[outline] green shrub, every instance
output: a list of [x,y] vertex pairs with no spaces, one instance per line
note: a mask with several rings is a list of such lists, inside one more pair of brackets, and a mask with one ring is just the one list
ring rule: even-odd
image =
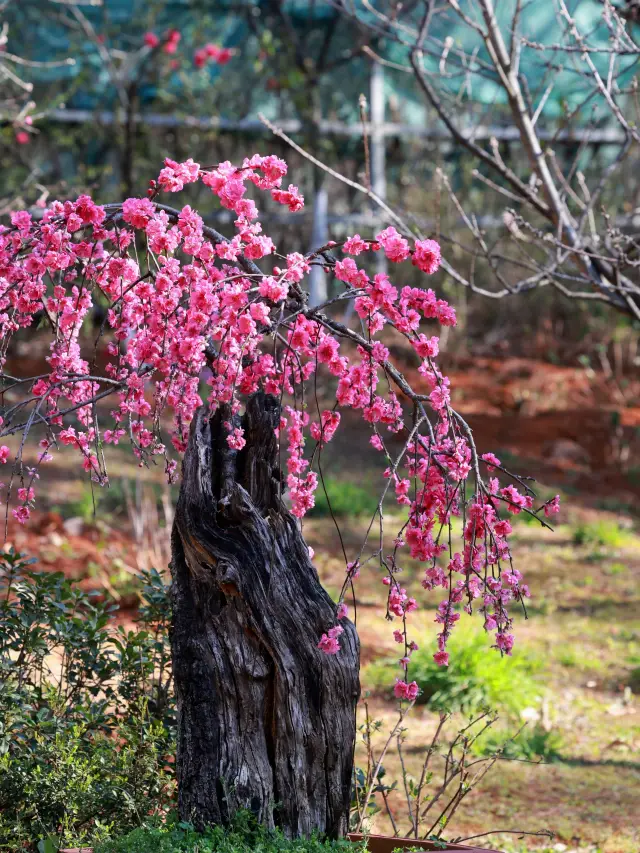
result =
[[613,562],[603,568],[604,574],[611,576],[619,575],[627,573],[629,567],[623,563],[617,562]]
[[630,532],[622,528],[615,522],[604,520],[578,524],[574,529],[572,538],[575,545],[599,546],[614,549],[624,547],[632,541],[633,537]]
[[640,666],[636,666],[630,670],[627,679],[627,685],[633,694],[640,695]]
[[350,516],[373,515],[377,508],[380,495],[373,489],[366,489],[349,481],[324,477],[324,484],[320,481],[315,496],[315,505],[309,514],[318,517],[326,517],[333,514],[336,518]]
[[474,745],[474,751],[480,755],[490,755],[499,752],[504,759],[519,760],[541,760],[548,762],[560,759],[564,744],[561,734],[555,729],[547,730],[538,723],[533,726],[526,726],[517,733],[511,736],[503,731],[490,729],[486,734],[482,735]]
[[[533,675],[540,669],[540,662],[524,652],[516,650],[512,656],[502,656],[489,646],[489,636],[482,631],[472,632],[461,627],[453,633],[449,643],[450,662],[447,667],[438,666],[433,659],[433,649],[426,645],[412,655],[409,676],[416,680],[422,692],[417,701],[426,703],[435,710],[472,712],[484,707],[494,709],[516,718],[525,707],[537,705],[541,691]],[[364,683],[378,689],[393,685],[397,669],[397,660],[374,662],[365,668],[363,677]]]
[[121,481],[115,480],[106,488],[95,487],[91,484],[84,484],[80,496],[75,499],[53,507],[57,511],[65,518],[79,517],[88,525],[95,523],[97,518],[125,513],[126,507],[124,487]]
[[135,630],[116,629],[113,621],[114,605],[98,603],[59,573],[39,573],[32,570],[29,562],[13,552],[0,554],[0,849],[17,850],[51,836],[61,845],[85,844],[139,825],[152,810],[162,815],[168,806],[173,787],[174,711],[170,690],[166,590],[157,571],[143,576],[141,622]]
[[355,853],[366,849],[363,845],[351,843],[345,840],[335,841],[324,841],[319,838],[288,840],[278,831],[269,832],[261,826],[249,815],[239,813],[230,828],[215,827],[201,834],[187,824],[182,823],[156,828],[140,828],[119,839],[102,843],[97,846],[95,853]]

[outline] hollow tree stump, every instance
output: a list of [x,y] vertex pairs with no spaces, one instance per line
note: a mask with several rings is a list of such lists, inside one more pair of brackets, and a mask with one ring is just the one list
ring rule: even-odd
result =
[[340,653],[330,657],[316,648],[320,635],[335,623],[335,605],[320,584],[297,520],[284,508],[280,496],[278,446],[274,431],[281,413],[276,399],[258,392],[248,402],[245,415],[233,423],[244,427],[246,446],[240,451],[229,449],[226,440],[231,413],[223,407],[208,421],[204,409],[195,416],[183,465],[183,477],[172,536],[173,615],[172,647],[178,714],[177,774],[180,817],[199,826],[226,822],[239,808],[249,808],[265,826],[280,826],[288,836],[306,836],[314,830],[337,837],[347,831],[355,729],[355,707],[359,693],[359,644],[354,625],[344,619]]

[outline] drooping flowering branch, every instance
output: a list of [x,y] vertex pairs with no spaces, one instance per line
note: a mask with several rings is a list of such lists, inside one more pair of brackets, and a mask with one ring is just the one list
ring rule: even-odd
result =
[[[38,470],[62,443],[76,450],[93,481],[104,486],[108,481],[104,449],[127,438],[141,466],[162,457],[169,480],[176,478],[177,456],[186,449],[189,426],[198,407],[228,405],[233,416],[225,425],[229,447],[240,450],[246,441],[238,415],[247,397],[262,389],[283,402],[278,437],[286,448],[286,485],[293,514],[300,518],[313,506],[318,477],[313,464],[340,427],[341,409],[359,411],[373,447],[386,458],[385,487],[360,552],[348,563],[334,623],[317,641],[327,654],[338,654],[348,591],[366,560],[378,559],[388,591],[387,616],[403,621],[393,637],[405,647],[401,660],[405,673],[416,644],[408,635],[407,618],[419,605],[399,583],[403,560],[409,557],[424,564],[423,588],[447,591],[435,617],[440,626],[435,661],[448,664],[447,641],[459,617],[458,604],[470,613],[475,604],[497,649],[509,655],[513,644],[511,603],[523,602],[530,592],[512,563],[508,540],[511,527],[503,513],[529,512],[539,518],[557,510],[557,499],[535,510],[531,491],[523,479],[511,476],[491,453],[478,457],[468,425],[451,407],[449,381],[437,367],[438,336],[425,334],[425,324],[455,325],[455,310],[430,289],[396,287],[385,273],[370,277],[353,259],[364,253],[381,251],[394,263],[410,262],[429,276],[440,266],[440,246],[433,240],[408,241],[391,226],[368,240],[357,235],[306,254],[291,252],[266,272],[255,262],[277,253],[272,240],[262,232],[255,201],[247,195],[250,184],[295,212],[305,203],[296,186],[282,187],[287,165],[278,157],[254,155],[238,168],[227,161],[207,170],[191,160],[179,164],[168,159],[146,198],[129,198],[121,204],[98,206],[89,196],[51,205],[37,222],[25,211],[12,214],[10,227],[0,227],[0,368],[2,409],[0,436],[20,435],[18,451],[0,446],[0,464],[15,459],[6,498],[17,521],[25,523],[35,502]],[[223,206],[236,214],[234,237],[228,239],[209,227],[189,205],[178,209],[159,203],[160,193],[176,193],[195,181],[208,186]],[[37,377],[12,377],[5,372],[10,344],[15,334],[40,322],[49,327],[48,369]],[[303,283],[313,263],[324,263],[344,286],[341,295],[318,307],[309,306]],[[392,359],[382,333],[402,335],[419,358],[424,394],[415,390]],[[392,488],[406,518],[394,537],[392,553],[385,553],[383,498]],[[331,305],[339,299],[354,299],[362,331],[352,330],[331,317]],[[308,387],[322,373],[335,385],[335,403],[324,411]],[[45,428],[35,467],[23,463],[23,451],[34,427]],[[107,310],[102,328],[87,342],[91,310],[99,304]],[[404,675],[396,684],[395,696],[413,701],[419,688]],[[377,517],[380,543],[372,556],[364,553]],[[491,472],[497,467],[510,482],[502,486],[496,476],[483,480],[481,463]],[[456,547],[452,524],[455,517],[463,519],[462,541]],[[403,437],[402,451],[392,454],[392,436]],[[304,453],[307,441],[315,445],[312,454]],[[103,402],[114,401],[108,413]]]

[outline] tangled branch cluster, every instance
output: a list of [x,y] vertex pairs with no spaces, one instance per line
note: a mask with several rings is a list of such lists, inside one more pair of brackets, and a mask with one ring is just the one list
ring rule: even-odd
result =
[[[472,173],[486,199],[488,191],[504,206],[496,225],[478,211],[461,201],[442,170],[436,172],[436,184],[449,198],[453,212],[468,239],[446,235],[466,264],[444,261],[445,269],[456,282],[482,295],[496,300],[551,286],[565,297],[604,303],[636,320],[640,319],[640,242],[635,211],[629,211],[629,193],[619,196],[621,169],[640,141],[637,73],[640,50],[633,22],[637,20],[636,4],[615,5],[609,0],[594,4],[555,0],[546,5],[553,23],[538,15],[538,4],[517,0],[497,4],[492,0],[419,0],[415,3],[331,0],[333,6],[370,36],[364,52],[395,74],[411,74],[433,121],[461,152],[477,164]],[[491,93],[483,110],[478,103],[478,89]],[[389,61],[382,55],[390,44],[400,61]]]

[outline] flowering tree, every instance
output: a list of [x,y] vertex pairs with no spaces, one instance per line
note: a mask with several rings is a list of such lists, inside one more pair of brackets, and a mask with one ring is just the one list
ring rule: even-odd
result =
[[[508,513],[530,512],[541,520],[558,508],[557,499],[537,508],[527,482],[505,470],[493,454],[477,455],[468,424],[451,408],[449,382],[437,367],[438,337],[425,329],[455,324],[455,310],[430,289],[394,286],[386,274],[370,277],[354,258],[369,252],[383,252],[395,264],[411,263],[430,276],[440,267],[440,248],[432,239],[409,242],[390,226],[370,239],[355,237],[257,266],[276,250],[270,238],[262,233],[250,185],[296,212],[304,202],[295,186],[282,187],[287,165],[275,156],[254,156],[237,167],[226,161],[213,168],[168,160],[146,196],[100,207],[88,196],[50,206],[37,221],[23,210],[0,229],[0,279],[1,437],[18,444],[0,446],[0,461],[11,469],[5,499],[16,521],[26,524],[37,497],[38,471],[65,444],[97,485],[107,485],[106,455],[110,445],[128,441],[141,466],[162,460],[170,481],[177,476],[177,458],[184,453],[182,481],[172,541],[174,671],[179,713],[178,770],[180,814],[198,825],[224,820],[240,806],[250,807],[266,825],[279,824],[290,834],[345,832],[349,806],[359,662],[357,632],[348,617],[348,596],[365,560],[379,562],[395,639],[402,651],[395,693],[400,700],[415,700],[419,687],[408,675],[414,649],[409,616],[419,605],[401,585],[402,564],[408,556],[424,563],[423,588],[444,590],[436,615],[435,661],[448,664],[447,642],[462,610],[478,612],[496,652],[509,654],[513,644],[511,604],[523,603],[529,591],[511,562]],[[314,503],[316,464],[348,408],[362,416],[362,432],[380,455],[383,487],[376,516],[376,541],[345,557],[345,580],[337,603],[321,587],[299,521]],[[229,240],[207,226],[189,205],[176,210],[158,200],[200,180],[236,215],[234,236]],[[35,377],[6,373],[11,341],[42,322],[50,339],[46,370]],[[315,263],[331,269],[342,292],[322,306],[309,307],[303,283]],[[414,388],[391,358],[387,345],[393,335],[403,338],[419,358],[420,389]],[[405,512],[400,528],[386,538],[383,500],[389,492]],[[334,303],[354,298],[361,330],[350,329],[332,317]],[[89,325],[91,307],[98,302],[107,308],[98,335]],[[29,467],[23,457],[38,427],[40,437],[36,463]],[[330,403],[320,404],[317,377],[332,388]],[[452,522],[462,519],[462,538],[457,544]]]

